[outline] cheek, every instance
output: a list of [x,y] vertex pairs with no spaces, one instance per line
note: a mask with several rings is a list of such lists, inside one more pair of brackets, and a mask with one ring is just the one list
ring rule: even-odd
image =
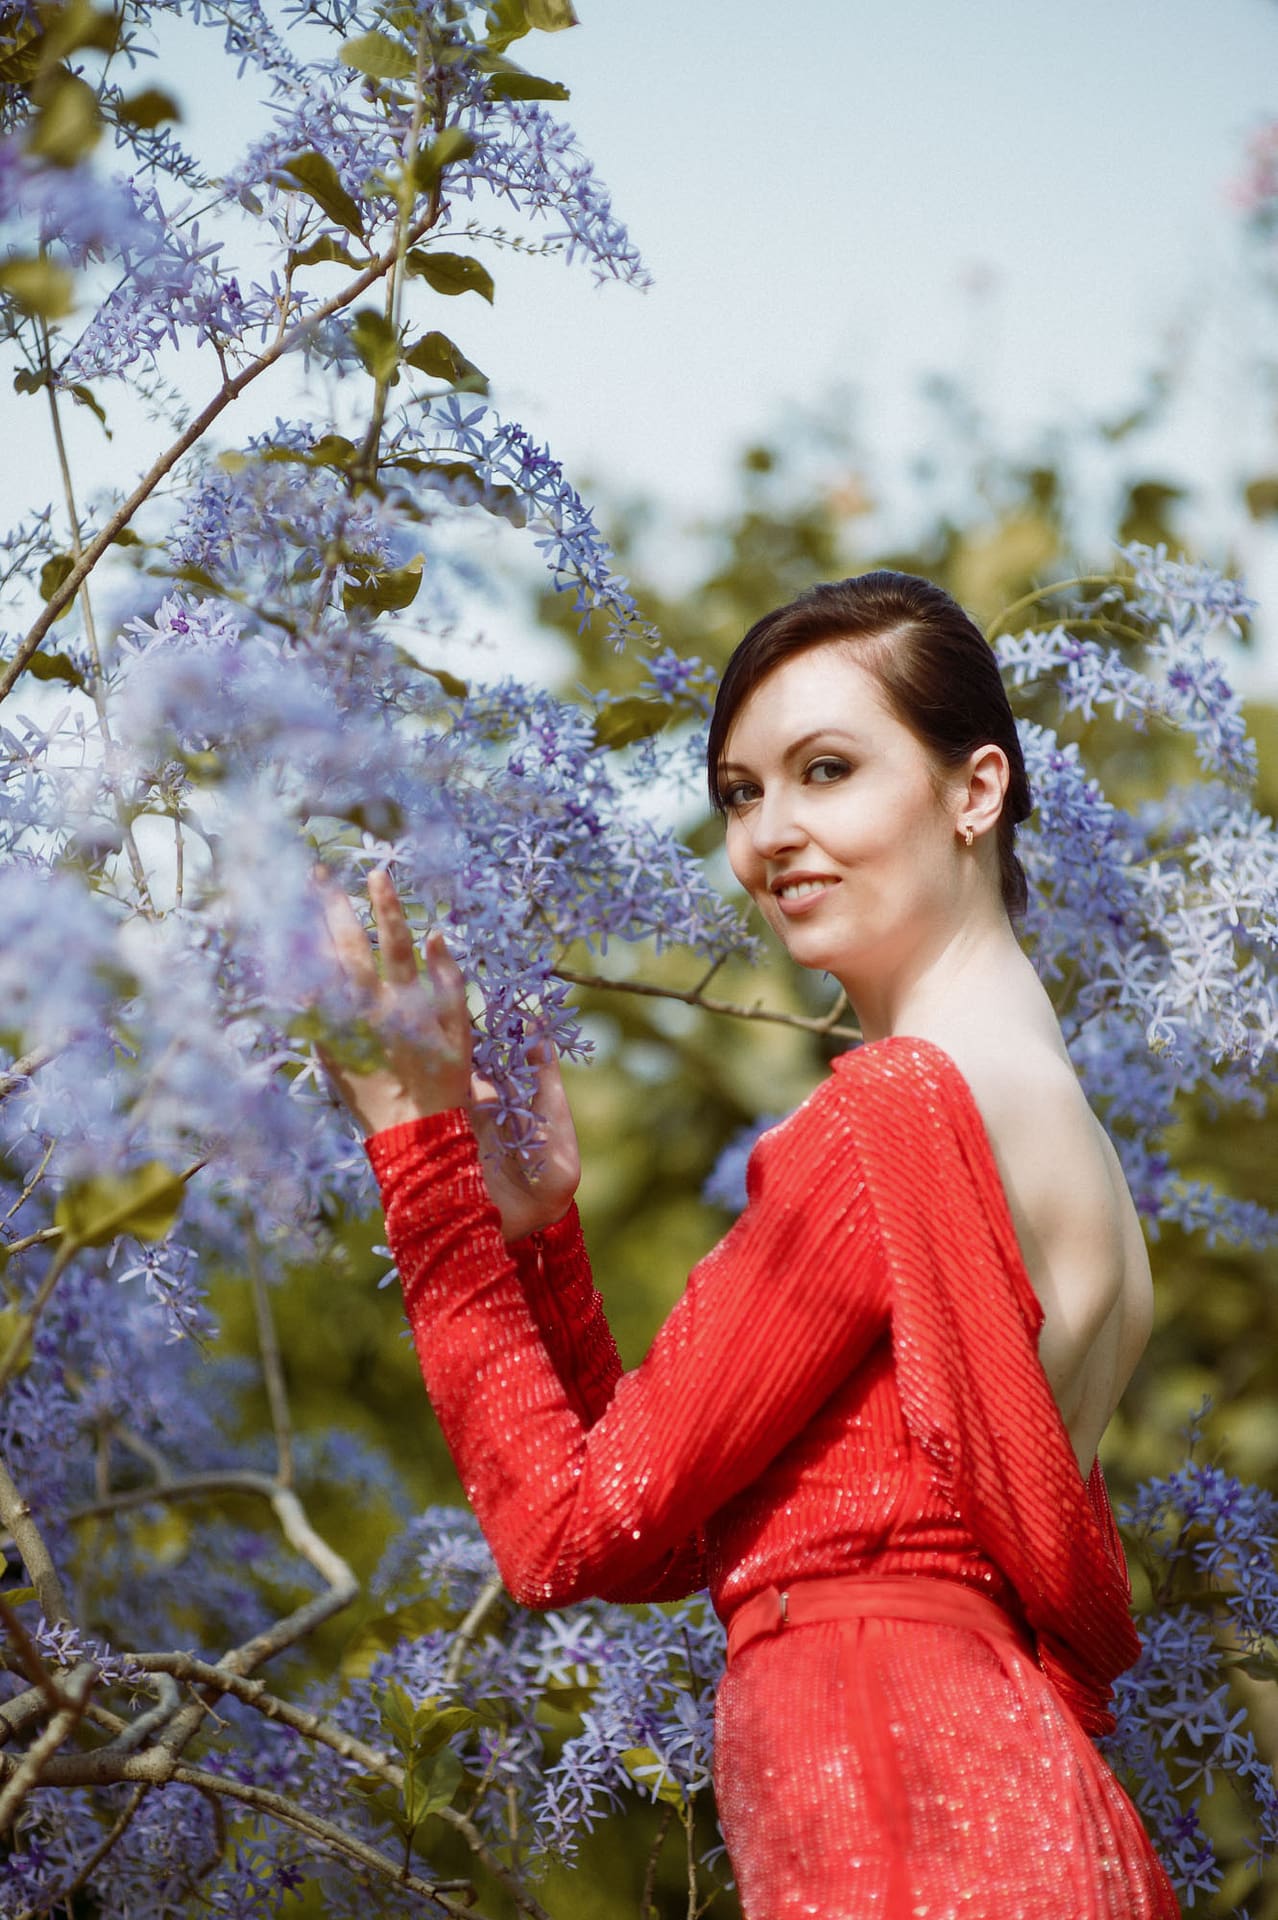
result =
[[725,849],[730,867],[738,883],[748,889],[752,882],[752,877],[757,871],[758,863],[749,837],[740,826],[729,821],[725,833]]

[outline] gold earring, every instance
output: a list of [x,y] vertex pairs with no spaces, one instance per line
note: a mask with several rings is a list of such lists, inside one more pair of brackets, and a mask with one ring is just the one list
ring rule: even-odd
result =
[[966,824],[962,830],[964,838],[965,847],[969,849],[972,847],[974,837],[973,830],[970,824]]

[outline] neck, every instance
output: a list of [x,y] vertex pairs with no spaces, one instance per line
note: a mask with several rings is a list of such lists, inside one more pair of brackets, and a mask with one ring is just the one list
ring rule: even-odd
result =
[[914,951],[908,965],[858,975],[838,975],[867,1042],[902,1033],[936,1038],[967,1022],[981,1003],[993,1003],[1020,984],[1029,965],[1001,903],[992,913],[940,928],[932,940]]

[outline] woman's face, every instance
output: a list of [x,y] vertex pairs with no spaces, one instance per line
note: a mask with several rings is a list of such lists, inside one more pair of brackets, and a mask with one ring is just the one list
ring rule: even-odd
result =
[[875,677],[860,666],[848,644],[835,642],[810,648],[778,666],[749,696],[727,733],[718,789],[726,806],[726,849],[734,872],[793,958],[804,966],[829,971],[848,988],[888,978],[946,936],[958,911],[959,813],[965,789],[961,778],[947,781],[925,746],[888,709]]

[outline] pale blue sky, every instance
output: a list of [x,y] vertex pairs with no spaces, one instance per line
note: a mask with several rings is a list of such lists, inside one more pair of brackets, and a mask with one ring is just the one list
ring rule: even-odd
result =
[[[1236,217],[1225,196],[1249,130],[1278,110],[1278,5],[1266,0],[866,0],[642,0],[577,0],[583,26],[556,37],[533,35],[512,51],[571,86],[570,117],[655,275],[650,292],[592,287],[584,269],[510,256],[493,260],[499,296],[492,312],[471,295],[450,304],[440,321],[494,378],[494,399],[551,444],[574,472],[654,494],[676,512],[697,515],[723,498],[735,448],[840,382],[860,392],[863,430],[890,470],[920,450],[921,418],[912,396],[929,368],[969,374],[1009,439],[1037,424],[1122,405],[1178,320],[1191,323],[1189,383],[1166,454],[1220,501],[1231,478],[1276,463],[1273,417],[1242,372],[1278,316],[1248,300]],[[212,71],[188,56],[182,97],[192,121],[206,117],[220,151],[234,148],[246,92],[209,87]],[[120,479],[150,443],[121,432],[110,451],[80,432],[83,449]],[[963,291],[975,268],[990,270],[992,290],[977,301]],[[1262,575],[1272,564],[1265,537],[1243,536]]]
[[[1278,107],[1278,7],[1269,0],[965,0],[810,0],[800,3],[580,0],[581,29],[520,44],[574,90],[567,109],[653,270],[656,285],[643,297],[613,287],[592,295],[542,262],[503,266],[495,314],[465,315],[467,349],[499,375],[501,390],[577,462],[640,481],[694,507],[717,485],[726,453],[790,399],[812,400],[831,379],[855,383],[890,430],[901,428],[900,395],[925,367],[971,367],[1009,421],[1057,417],[1067,408],[1121,403],[1187,302],[1213,302],[1209,331],[1238,306],[1236,220],[1224,197],[1248,131]],[[1230,398],[1225,336],[1208,340],[1203,377],[1222,437]],[[997,275],[979,335],[962,282],[978,263]]]

